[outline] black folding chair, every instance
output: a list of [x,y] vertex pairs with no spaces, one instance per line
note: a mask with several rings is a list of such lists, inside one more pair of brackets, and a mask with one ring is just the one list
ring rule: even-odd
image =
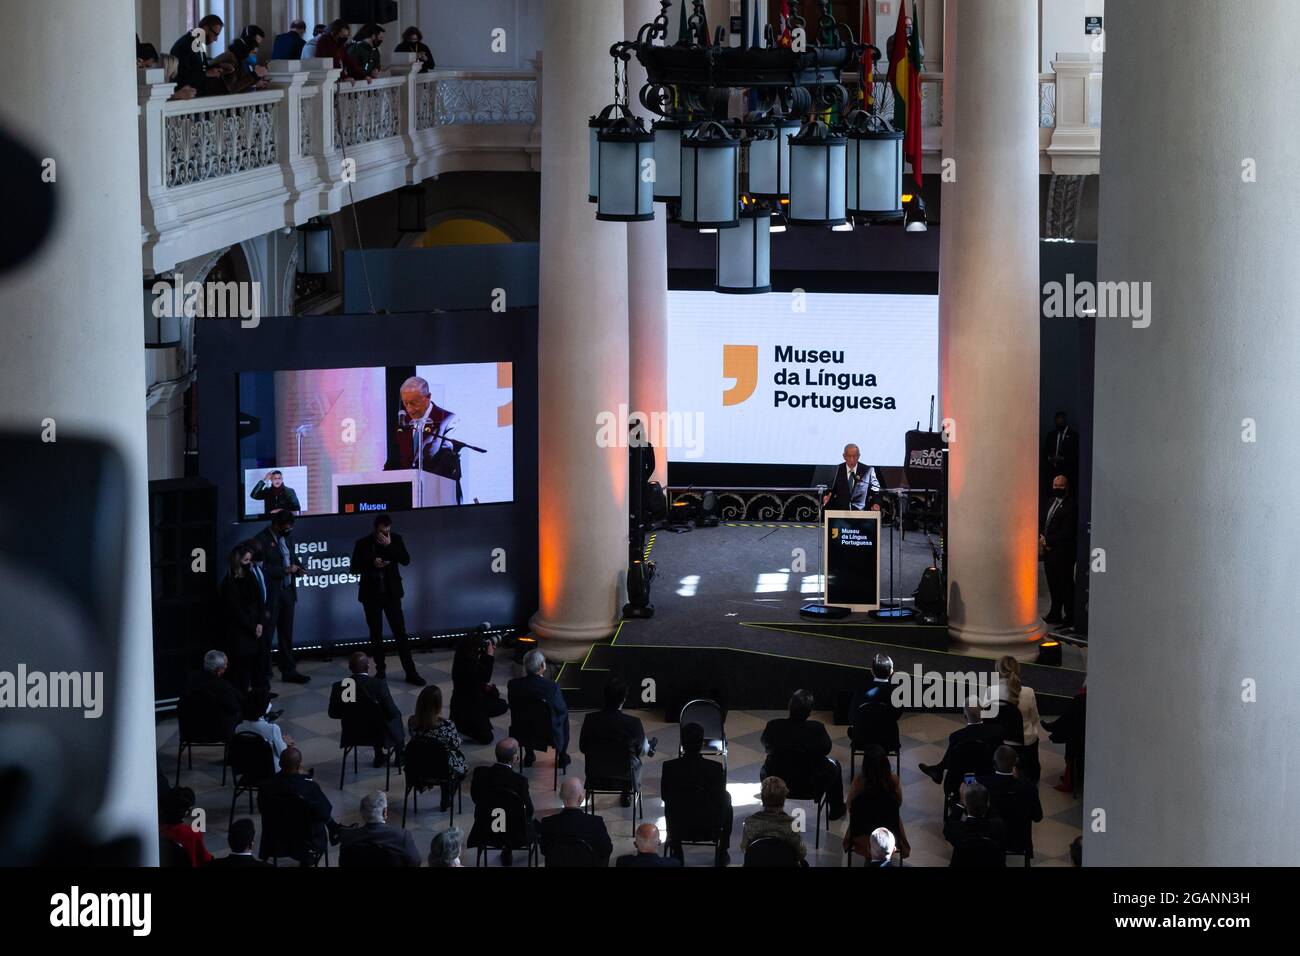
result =
[[[679,718],[679,727],[694,722],[702,727],[704,734],[704,745],[701,752],[704,756],[721,756],[725,771],[728,765],[728,746],[725,728],[725,714],[720,704],[710,699],[695,699],[686,704],[682,709]],[[679,757],[684,753],[679,746]]]
[[885,750],[886,755],[895,758],[895,773],[901,777],[901,747],[898,728],[898,711],[887,704],[868,700],[857,708],[850,731],[851,746],[850,780],[856,774],[856,756],[865,753],[866,747],[875,744]]
[[630,794],[634,827],[639,816],[644,817],[641,785],[636,778],[631,757],[624,746],[616,745],[611,747],[600,747],[584,754],[586,761],[586,808],[589,813],[595,813],[595,797],[599,794]]
[[[475,805],[475,825],[471,832],[469,845],[477,849],[476,866],[482,866],[490,850],[526,850],[529,866],[536,866],[539,849],[533,822],[529,820],[523,800],[513,791],[502,789],[488,792],[484,801]],[[498,811],[504,814],[504,828],[498,831],[495,826],[499,819]]]
[[767,867],[790,868],[799,866],[798,853],[789,842],[773,837],[763,837],[750,842],[745,852],[743,867]]
[[328,839],[323,848],[317,848],[315,841],[317,833],[311,808],[303,798],[293,793],[278,791],[261,799],[262,829],[261,857],[276,866],[280,857],[292,858],[303,866],[318,866],[322,858],[329,867]]
[[436,787],[440,794],[444,783],[452,787],[449,826],[454,824],[457,800],[463,813],[462,777],[451,773],[448,749],[440,742],[432,737],[414,736],[407,743],[404,753],[404,769],[406,784],[403,800],[402,827],[406,828],[407,800],[414,792],[414,813],[418,815],[418,795]]
[[229,818],[232,823],[237,802],[241,794],[248,793],[250,814],[254,813],[254,793],[275,774],[273,745],[265,737],[250,731],[243,731],[233,737],[228,751],[234,787]]
[[364,694],[358,694],[357,699],[343,705],[347,708],[341,720],[341,733],[340,746],[343,752],[339,788],[343,788],[346,770],[346,763],[349,752],[353,756],[354,776],[358,774],[358,752],[360,748],[376,748],[384,753],[385,775],[385,792],[390,788],[393,750],[390,745],[387,722],[379,702]]
[[199,689],[194,689],[183,694],[178,702],[177,712],[179,728],[179,740],[174,787],[179,785],[182,757],[188,755],[188,769],[193,769],[193,756],[192,751],[194,747],[222,747],[222,787],[226,781],[229,735],[227,731],[226,718]]
[[990,803],[992,811],[1002,819],[1006,827],[1007,843],[1004,852],[1006,856],[1019,856],[1023,858],[1023,868],[1030,868],[1034,853],[1032,841],[1032,833],[1033,821],[1021,802],[1013,792],[990,791]]
[[955,845],[950,864],[950,868],[985,869],[1006,868],[1004,849],[996,840],[986,836],[967,837]]
[[767,757],[765,776],[777,776],[787,784],[789,800],[812,800],[816,805],[815,848],[819,849],[821,824],[823,812],[826,816],[826,829],[830,829],[829,796],[819,777],[827,763],[833,764],[837,773],[843,774],[841,766],[834,758],[794,748],[783,748],[773,752]]
[[602,861],[590,844],[578,837],[563,835],[548,841],[548,846],[544,853],[546,867],[586,868],[597,868],[603,865]]
[[699,786],[687,785],[681,787],[671,803],[664,802],[667,836],[663,848],[664,855],[668,856],[672,847],[681,846],[713,846],[715,865],[721,864],[722,836],[725,814],[721,795]]
[[558,775],[568,771],[561,767],[559,742],[555,740],[554,728],[550,706],[543,700],[530,694],[518,694],[510,700],[511,716],[508,732],[526,750],[539,751],[554,750],[556,755],[554,773],[553,790],[558,790]]

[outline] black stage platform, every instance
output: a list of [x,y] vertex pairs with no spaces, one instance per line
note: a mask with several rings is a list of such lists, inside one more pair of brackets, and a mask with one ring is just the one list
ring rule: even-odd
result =
[[[657,572],[652,588],[653,618],[623,621],[611,640],[593,645],[582,664],[566,666],[559,677],[573,706],[600,706],[600,688],[612,670],[620,673],[638,690],[646,677],[653,678],[657,700],[673,719],[682,703],[698,695],[720,700],[727,708],[784,709],[792,690],[803,686],[815,692],[819,708],[847,711],[849,694],[870,680],[870,661],[881,650],[893,658],[897,670],[948,673],[990,672],[995,662],[970,650],[951,647],[946,627],[876,622],[863,612],[833,623],[802,619],[799,607],[818,598],[818,532],[816,524],[735,523],[681,534],[658,530],[648,550]],[[1082,671],[1024,663],[1021,676],[1035,690],[1043,714],[1058,713],[1083,683]],[[911,533],[895,543],[895,595],[910,598],[931,558],[930,546],[923,534]],[[882,595],[889,596],[887,550],[882,569]],[[804,571],[794,570],[799,554],[802,548]]]

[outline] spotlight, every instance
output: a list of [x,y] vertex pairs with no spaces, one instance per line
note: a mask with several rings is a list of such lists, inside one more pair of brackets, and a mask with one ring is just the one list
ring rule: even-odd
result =
[[905,215],[906,231],[910,233],[928,232],[924,203],[919,194],[913,196],[906,202]]
[[1062,646],[1058,640],[1049,638],[1040,642],[1036,663],[1045,666],[1059,667],[1062,663]]

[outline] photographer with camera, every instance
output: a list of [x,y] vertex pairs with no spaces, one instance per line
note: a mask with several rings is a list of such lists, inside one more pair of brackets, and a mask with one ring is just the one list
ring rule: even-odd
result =
[[508,710],[508,705],[491,679],[499,637],[489,635],[490,623],[484,622],[476,627],[459,642],[455,654],[452,667],[453,686],[450,704],[450,718],[462,735],[480,745],[489,745],[493,739],[492,718],[500,716]]

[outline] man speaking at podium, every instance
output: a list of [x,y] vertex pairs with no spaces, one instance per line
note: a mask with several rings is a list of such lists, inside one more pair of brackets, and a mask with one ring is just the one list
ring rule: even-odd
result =
[[[389,469],[411,469],[415,468],[455,480],[459,479],[459,463],[453,446],[445,439],[458,423],[455,414],[438,406],[432,401],[428,382],[420,377],[414,376],[405,381],[399,390],[403,410],[399,416],[399,429],[397,437],[397,461]],[[422,461],[417,466],[416,459],[417,436],[423,436]]]
[[880,488],[874,469],[864,465],[859,461],[860,453],[858,446],[849,443],[843,450],[844,467],[837,467],[836,476],[828,493],[824,496],[823,505],[826,510],[880,510],[879,500]]

